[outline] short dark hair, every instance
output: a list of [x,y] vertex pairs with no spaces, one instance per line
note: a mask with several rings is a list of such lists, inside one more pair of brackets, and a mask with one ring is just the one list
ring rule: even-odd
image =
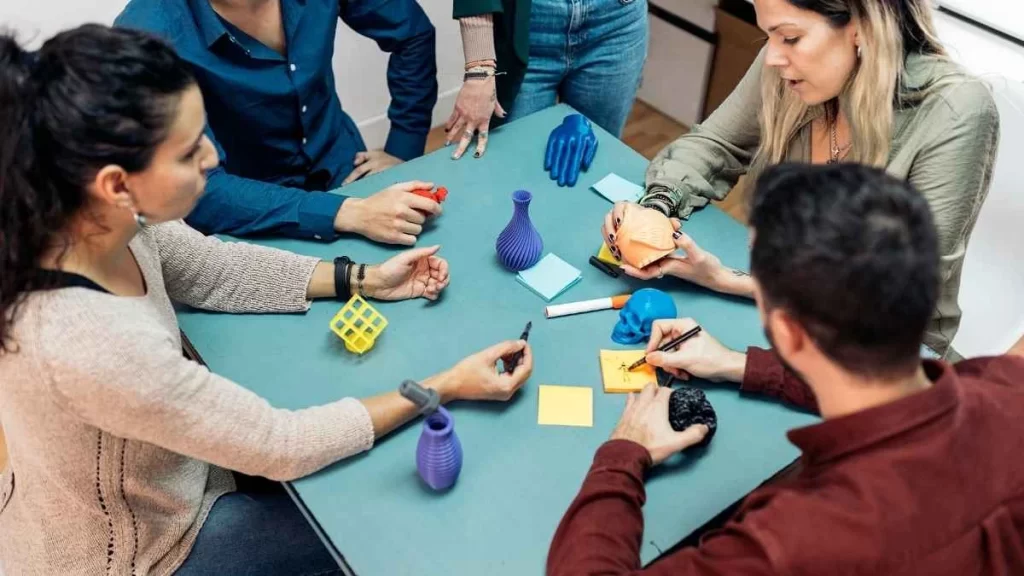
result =
[[750,223],[755,232],[750,268],[760,286],[766,308],[781,308],[792,314],[826,355],[848,371],[867,376],[891,376],[911,370],[919,363],[922,336],[937,303],[939,287],[939,258],[937,237],[929,205],[911,185],[874,168],[852,164],[817,166],[789,164],[771,167],[758,180],[752,201]]
[[87,184],[103,166],[116,163],[131,173],[145,169],[172,126],[182,94],[196,83],[189,67],[166,42],[142,32],[89,24],[61,33],[46,41],[38,52],[25,52],[10,35],[0,34],[0,238],[0,354],[8,349],[11,319],[25,292],[46,287],[47,276],[38,270],[38,259],[85,204]]

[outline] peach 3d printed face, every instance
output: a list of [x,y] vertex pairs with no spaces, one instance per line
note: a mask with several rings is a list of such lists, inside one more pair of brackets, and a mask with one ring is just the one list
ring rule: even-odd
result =
[[615,244],[622,256],[623,261],[636,268],[643,268],[675,251],[676,247],[673,237],[674,230],[671,220],[659,212],[633,205],[627,205],[620,225],[615,235]]

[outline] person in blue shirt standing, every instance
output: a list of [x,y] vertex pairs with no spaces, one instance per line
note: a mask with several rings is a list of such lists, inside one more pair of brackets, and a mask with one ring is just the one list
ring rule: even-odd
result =
[[[210,173],[206,193],[186,221],[204,233],[265,234],[331,241],[341,232],[357,233],[379,242],[414,245],[426,217],[440,213],[440,205],[408,192],[430,184],[419,182],[397,184],[366,198],[348,198],[327,191],[423,154],[437,92],[434,26],[414,0],[131,0],[114,25],[153,32],[171,42],[181,57],[190,63],[200,84],[208,114],[207,134],[218,150],[221,166]],[[376,41],[380,48],[390,53],[387,80],[392,99],[388,112],[391,126],[384,150],[368,151],[353,120],[344,112],[336,92],[332,61],[339,18],[355,31]]]

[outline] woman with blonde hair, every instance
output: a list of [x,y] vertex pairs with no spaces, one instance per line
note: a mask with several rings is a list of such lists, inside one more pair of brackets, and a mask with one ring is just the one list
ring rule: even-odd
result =
[[[957,297],[966,245],[989,186],[999,135],[999,116],[989,87],[952,62],[936,36],[929,0],[753,0],[759,25],[768,35],[766,46],[734,91],[708,119],[661,151],[649,166],[642,206],[676,218],[687,218],[694,209],[726,197],[745,173],[751,183],[767,166],[784,162],[826,163],[855,162],[885,168],[890,174],[907,180],[929,201],[940,236],[942,293],[926,334],[925,344],[941,354],[955,358],[949,347],[961,319]],[[624,265],[626,273],[642,279],[676,276],[720,292],[753,297],[753,282],[746,274],[723,266],[715,256],[700,249],[681,231],[676,243],[686,256],[673,255],[640,270]],[[605,219],[603,234],[611,245],[626,205],[619,203]]]

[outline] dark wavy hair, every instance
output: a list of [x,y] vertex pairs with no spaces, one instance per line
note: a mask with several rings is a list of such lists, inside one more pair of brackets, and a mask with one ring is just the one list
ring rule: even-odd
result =
[[86,188],[102,167],[115,164],[132,173],[146,169],[158,145],[167,137],[183,92],[196,82],[188,66],[168,44],[146,33],[97,25],[86,25],[55,35],[36,52],[25,52],[11,35],[0,35],[0,190],[0,353],[10,350],[11,325],[21,299],[30,291],[48,288],[49,276],[40,270],[39,261],[45,250],[62,241],[66,247],[71,238],[64,237],[68,224],[86,203]]
[[870,377],[890,377],[912,372],[920,361],[920,350],[924,331],[936,305],[940,288],[938,239],[931,212],[926,200],[909,184],[877,169],[851,163],[833,166],[786,164],[769,168],[757,182],[750,221],[755,233],[751,256],[751,270],[760,285],[766,309],[783,308],[798,321],[825,355],[848,371]]

